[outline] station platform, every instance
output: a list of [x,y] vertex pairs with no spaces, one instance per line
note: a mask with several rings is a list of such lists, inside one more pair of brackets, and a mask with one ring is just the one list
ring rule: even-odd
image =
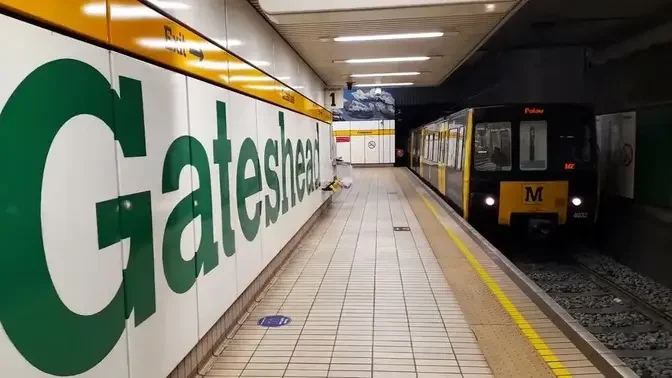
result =
[[[349,189],[334,194],[333,203],[288,259],[218,350],[208,368],[200,373],[207,377],[455,377],[474,378],[497,377],[571,377],[592,378],[610,376],[594,363],[590,352],[585,353],[560,330],[557,319],[548,318],[540,307],[483,247],[476,234],[460,226],[460,220],[439,202],[416,177],[404,168],[367,168],[356,170],[355,184]],[[601,344],[597,343],[589,350],[599,354]],[[610,367],[615,372],[620,368],[617,361]],[[583,342],[591,343],[590,335],[584,335]]]

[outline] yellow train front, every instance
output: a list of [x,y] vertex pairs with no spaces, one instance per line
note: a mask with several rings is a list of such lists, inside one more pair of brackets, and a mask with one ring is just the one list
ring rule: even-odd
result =
[[527,104],[480,107],[466,109],[413,130],[408,144],[411,155],[411,169],[450,203],[469,222],[476,225],[490,225],[519,226],[546,234],[561,226],[588,228],[596,221],[598,201],[598,182],[596,136],[594,112],[590,106],[565,104]]

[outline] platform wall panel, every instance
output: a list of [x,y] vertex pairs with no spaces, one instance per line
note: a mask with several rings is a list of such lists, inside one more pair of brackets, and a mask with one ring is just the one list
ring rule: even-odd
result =
[[0,150],[4,185],[0,186],[0,242],[0,353],[4,375],[24,377],[166,378],[296,232],[328,198],[318,187],[333,176],[331,161],[332,126],[303,115],[220,87],[5,16],[0,14],[0,29],[21,38],[0,39],[0,49],[22,53],[6,55],[0,73]]
[[[226,0],[216,1],[182,0],[179,6],[166,6],[165,11],[186,24],[195,28],[207,36],[264,71],[272,75],[320,105],[324,104],[324,83],[292,49],[256,10],[247,0]],[[239,75],[245,75],[245,71],[240,71]]]

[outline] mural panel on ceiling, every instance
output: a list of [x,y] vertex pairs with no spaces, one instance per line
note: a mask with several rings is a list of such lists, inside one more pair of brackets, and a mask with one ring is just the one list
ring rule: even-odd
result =
[[351,121],[374,120],[393,120],[395,117],[395,99],[388,91],[380,90],[378,94],[375,88],[368,90],[344,90],[344,105],[342,109],[336,109],[333,113],[334,121]]

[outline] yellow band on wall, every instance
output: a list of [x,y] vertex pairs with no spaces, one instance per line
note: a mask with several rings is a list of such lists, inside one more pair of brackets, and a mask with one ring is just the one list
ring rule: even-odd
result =
[[333,136],[362,136],[383,135],[395,135],[395,129],[372,129],[370,130],[337,130],[333,131]]
[[10,10],[41,22],[66,29],[70,31],[168,67],[266,101],[329,124],[332,122],[332,113],[296,91],[263,72],[244,62],[223,48],[208,41],[194,32],[151,8],[137,0],[79,0],[57,1],[31,0],[0,0],[0,7]]

